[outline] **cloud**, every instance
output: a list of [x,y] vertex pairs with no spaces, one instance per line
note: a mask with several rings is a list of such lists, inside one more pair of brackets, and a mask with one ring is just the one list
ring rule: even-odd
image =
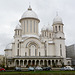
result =
[[75,39],[75,33],[74,29],[75,31],[75,26],[74,21],[75,23],[74,19],[75,21],[75,1],[73,0],[0,0],[0,40],[1,38],[0,43],[0,54],[4,54],[4,51],[3,51],[7,44],[10,43],[10,42],[14,35],[14,30],[16,26],[19,22],[19,20],[24,12],[26,11],[29,5],[29,1],[33,10],[34,11],[36,12],[40,20],[39,29],[40,32],[41,30],[41,29],[44,25],[48,25],[48,22],[51,26],[53,22],[53,18],[56,16],[56,11],[58,11],[59,15],[59,17],[60,15],[62,19],[64,24],[64,30],[66,38],[66,45],[74,44],[75,42],[74,43]]

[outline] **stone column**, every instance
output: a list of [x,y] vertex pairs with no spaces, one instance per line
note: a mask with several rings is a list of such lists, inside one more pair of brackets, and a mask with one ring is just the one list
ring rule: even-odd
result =
[[31,61],[31,66],[32,64],[32,59]]
[[14,60],[14,66],[16,66],[16,60]]
[[20,59],[19,62],[19,66],[21,66],[20,63]]
[[43,61],[43,66],[44,64],[44,59]]
[[70,62],[70,67],[72,64],[70,60]]
[[56,60],[54,60],[54,63],[56,67]]
[[59,59],[57,65],[60,66],[60,62]]
[[39,61],[39,67],[40,65],[40,59]]
[[27,61],[27,66],[28,64],[28,59]]
[[48,59],[47,61],[47,67],[48,65]]
[[36,64],[36,59],[35,61],[35,66]]
[[24,66],[24,59],[23,61],[23,68]]
[[50,64],[52,68],[52,60],[50,60]]

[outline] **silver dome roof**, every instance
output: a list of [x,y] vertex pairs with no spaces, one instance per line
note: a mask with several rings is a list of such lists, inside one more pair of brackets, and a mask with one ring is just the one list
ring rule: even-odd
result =
[[15,29],[22,29],[20,25],[18,24]]
[[12,43],[9,43],[6,47],[5,49],[12,49]]
[[47,27],[45,24],[42,29],[43,30],[47,30],[52,31],[53,29],[48,23]]
[[21,19],[26,18],[34,18],[38,19],[38,17],[36,13],[32,10],[31,6],[29,6],[28,10],[22,15]]
[[62,19],[59,15],[58,17],[58,13],[55,18],[53,20],[53,24],[62,23],[63,25]]

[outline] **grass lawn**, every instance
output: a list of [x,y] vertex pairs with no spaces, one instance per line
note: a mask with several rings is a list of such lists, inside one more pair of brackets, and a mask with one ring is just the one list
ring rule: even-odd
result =
[[32,71],[28,72],[0,72],[0,75],[75,75],[75,71],[37,71],[33,72],[35,71]]

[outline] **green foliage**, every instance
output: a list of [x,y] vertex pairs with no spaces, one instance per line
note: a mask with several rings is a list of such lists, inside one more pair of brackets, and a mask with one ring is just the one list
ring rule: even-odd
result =
[[55,63],[53,63],[53,67],[56,67]]
[[64,67],[64,61],[62,64],[62,67]]
[[32,71],[28,71],[30,72],[0,72],[0,75],[75,75],[75,71],[34,71],[36,72]]

